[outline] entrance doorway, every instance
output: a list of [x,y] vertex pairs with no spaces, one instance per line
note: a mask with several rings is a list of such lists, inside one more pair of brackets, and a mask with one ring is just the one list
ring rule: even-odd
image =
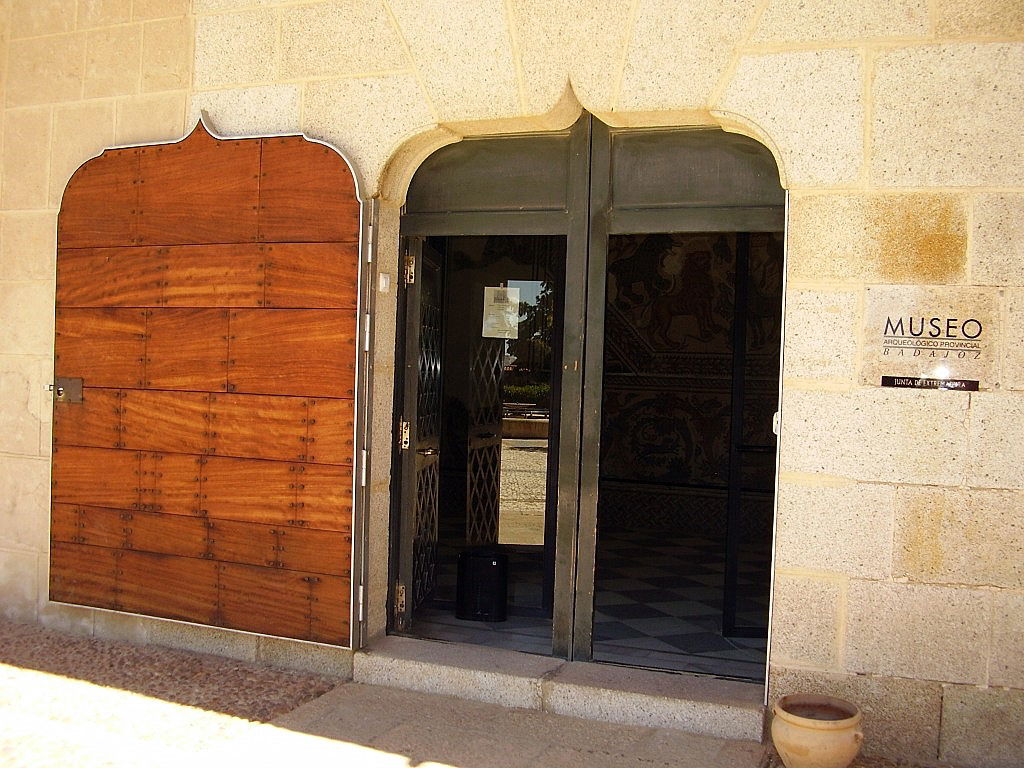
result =
[[405,252],[404,299],[400,302],[393,533],[391,631],[422,637],[478,643],[569,658],[755,679],[764,677],[776,446],[772,423],[778,402],[783,260],[784,195],[771,153],[751,140],[716,130],[616,131],[587,115],[563,133],[465,140],[430,156],[414,177],[402,223]]

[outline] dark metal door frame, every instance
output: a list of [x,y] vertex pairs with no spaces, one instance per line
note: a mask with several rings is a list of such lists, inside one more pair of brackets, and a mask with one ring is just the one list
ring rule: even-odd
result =
[[[405,318],[401,380],[401,408],[397,410],[397,461],[400,468],[400,499],[406,502],[397,504],[398,528],[403,533],[394,544],[398,570],[391,588],[392,621],[395,628],[401,631],[409,629],[413,611],[422,597],[416,590],[430,585],[421,584],[425,568],[432,573],[436,560],[439,457],[439,414],[423,413],[423,406],[428,398],[439,408],[440,392],[431,393],[430,386],[439,387],[440,370],[432,371],[431,353],[439,355],[439,349],[423,349],[423,288],[428,275],[427,247],[422,237],[407,238],[403,246],[404,257],[409,268],[404,276]],[[438,271],[444,267],[431,261],[429,269]],[[432,505],[432,509],[425,517],[423,509],[424,503]],[[432,520],[433,533],[423,529]],[[431,376],[436,379],[432,384],[426,380]],[[434,347],[441,339],[434,339]],[[432,547],[436,552],[424,551]]]
[[[413,577],[413,539],[416,491],[416,453],[408,449],[413,443],[412,429],[416,422],[414,410],[417,401],[420,336],[420,304],[419,285],[402,279],[402,287],[399,294],[399,323],[397,327],[404,332],[398,346],[401,351],[400,384],[396,382],[394,443],[395,447],[394,463],[398,470],[399,492],[393,501],[393,520],[401,534],[392,539],[394,571],[394,577],[389,580],[389,625],[402,632],[410,627],[412,611],[411,588]],[[418,270],[424,238],[414,237],[403,240],[400,252],[405,262]]]
[[[415,211],[402,216],[402,234],[415,243],[426,236],[550,234],[566,236],[566,249],[558,458],[557,515],[554,549],[553,655],[573,660],[592,659],[593,604],[597,537],[597,515],[604,349],[604,319],[609,235],[663,232],[740,231],[783,230],[782,200],[766,199],[760,187],[739,205],[710,200],[664,206],[632,203],[615,206],[613,156],[615,137],[629,132],[612,129],[585,113],[567,134],[568,166],[550,172],[564,182],[565,196],[561,209],[548,203],[508,210],[450,206],[445,210]],[[412,293],[406,311],[404,347],[406,359],[419,340],[410,320],[419,315]],[[670,183],[677,169],[655,165],[642,169],[661,184]],[[416,498],[406,470],[408,456],[395,461],[402,468],[401,498]],[[416,379],[407,362],[403,389],[405,403],[411,403],[409,378]],[[508,168],[513,177],[518,171],[519,159],[510,158]],[[392,546],[401,562],[404,541]],[[741,137],[729,136],[729,142],[749,141]],[[393,519],[406,518],[406,514],[393,514]],[[440,165],[442,177],[449,168]],[[529,183],[537,184],[536,173]]]
[[580,554],[585,558],[588,550],[586,525],[580,518],[579,496],[582,477],[582,410],[585,364],[585,341],[588,330],[587,277],[590,181],[590,160],[592,121],[586,113],[573,129],[570,147],[567,193],[567,206],[569,219],[565,276],[560,419],[555,550],[554,597],[552,626],[554,655],[569,659],[577,658],[576,628],[583,615],[578,597],[581,575]]

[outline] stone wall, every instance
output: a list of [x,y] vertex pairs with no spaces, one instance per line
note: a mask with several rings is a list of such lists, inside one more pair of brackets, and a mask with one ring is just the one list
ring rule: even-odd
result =
[[0,177],[0,549],[0,611],[8,618],[34,620],[91,633],[97,621],[105,626],[118,620],[108,615],[47,605],[49,461],[51,433],[51,396],[47,389],[53,366],[55,232],[57,212],[66,181],[82,163],[111,145],[177,139],[183,135],[192,68],[193,30],[188,0],[7,0],[0,5],[3,113]]
[[[844,694],[867,708],[870,752],[983,766],[1014,765],[1024,731],[1024,473],[1020,472],[1024,400],[1024,8],[1018,0],[759,0],[336,0],[8,0],[1,4],[4,103],[0,200],[0,601],[4,615],[100,632],[166,633],[96,612],[61,610],[45,605],[47,528],[55,216],[65,182],[76,167],[109,144],[177,139],[205,108],[215,129],[228,135],[302,131],[344,149],[359,169],[363,196],[381,197],[378,270],[396,276],[398,212],[407,182],[425,154],[464,135],[564,128],[583,106],[611,125],[721,125],[753,136],[774,151],[791,198],[771,695],[809,687]],[[985,313],[990,358],[980,369],[981,393],[880,389],[873,323],[881,307],[912,301]],[[385,626],[390,419],[395,297],[393,289],[377,297],[374,432],[376,442],[371,487],[369,617],[372,634]]]

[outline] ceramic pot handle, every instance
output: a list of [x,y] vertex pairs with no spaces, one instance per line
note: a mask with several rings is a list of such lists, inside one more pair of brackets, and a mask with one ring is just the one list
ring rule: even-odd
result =
[[863,740],[864,736],[863,732],[858,730],[859,731],[854,732],[853,737],[856,743],[860,744]]

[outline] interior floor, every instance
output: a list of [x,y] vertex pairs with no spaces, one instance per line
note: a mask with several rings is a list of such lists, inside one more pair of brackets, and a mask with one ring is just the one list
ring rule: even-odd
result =
[[[612,530],[598,534],[598,566],[595,576],[593,657],[599,661],[747,679],[762,679],[765,669],[766,639],[729,637],[722,635],[722,609],[724,594],[725,549],[723,540],[648,531]],[[769,552],[743,558],[738,571],[737,625],[751,627],[766,626],[768,612],[768,596],[759,587],[767,582],[770,565]]]
[[539,550],[505,547],[509,560],[508,597],[508,617],[502,622],[475,621],[458,619],[455,614],[457,591],[457,555],[466,547],[450,543],[458,539],[453,538],[439,540],[435,587],[431,597],[414,611],[413,633],[420,638],[479,644],[543,655],[552,654],[552,620],[541,610],[543,585],[543,553]]
[[[722,542],[704,538],[619,530],[602,532],[598,542],[600,566],[596,574],[593,655],[595,661],[754,680],[762,679],[765,671],[766,639],[723,637],[721,621],[724,586],[725,552]],[[506,622],[465,621],[455,617],[455,547],[447,553],[439,552],[437,585],[434,599],[417,609],[412,632],[421,638],[478,644],[550,656],[552,647],[550,617],[518,615],[513,605]],[[769,553],[747,553],[740,566],[737,623],[748,626],[765,626],[768,613],[768,598],[757,589],[768,581]],[[524,599],[532,586],[540,592],[541,574],[521,553],[510,558],[510,584],[517,584]]]

